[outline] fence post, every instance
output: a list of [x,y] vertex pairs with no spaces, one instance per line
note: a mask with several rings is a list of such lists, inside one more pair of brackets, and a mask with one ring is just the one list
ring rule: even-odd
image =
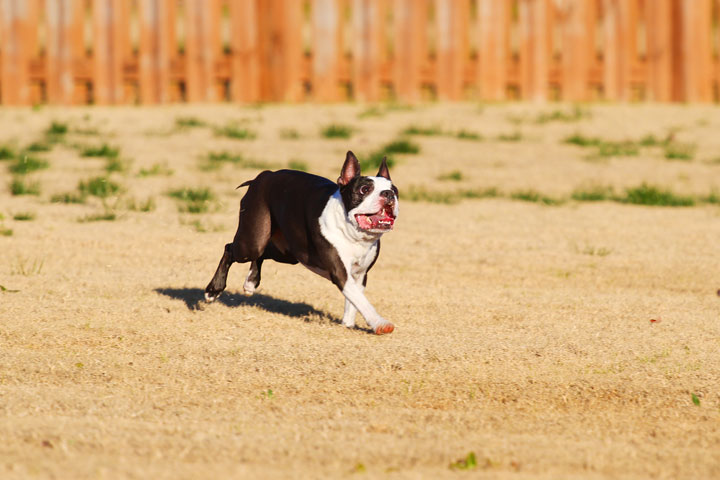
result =
[[185,13],[186,19],[185,53],[186,65],[186,94],[188,102],[202,102],[218,100],[218,87],[215,74],[215,61],[220,49],[220,31],[219,27],[220,9],[220,4],[218,0],[187,0]]
[[672,97],[672,81],[673,77],[672,56],[671,0],[654,0],[646,4],[647,46],[647,77],[648,99],[652,101],[670,101]]
[[483,100],[495,101],[504,99],[506,95],[509,46],[510,4],[508,0],[478,0],[478,15],[479,49],[478,53],[479,69],[478,77],[480,96]]
[[313,0],[312,9],[312,32],[313,36],[312,45],[312,86],[314,99],[318,101],[336,101],[341,99],[338,82],[338,71],[340,55],[341,39],[339,2],[335,0]]
[[690,102],[706,102],[712,99],[711,61],[712,57],[711,43],[712,15],[710,0],[681,1],[682,11],[682,36],[678,40],[682,45],[682,74],[684,82],[684,100]]
[[230,90],[232,102],[254,102],[260,100],[260,84],[258,32],[258,0],[231,0],[230,5],[231,39],[231,83]]
[[587,0],[570,0],[565,2],[562,13],[564,17],[562,59],[562,98],[567,101],[578,101],[587,100],[589,89],[589,72],[590,64],[594,51],[593,45],[594,33],[594,13],[592,8],[595,5]]
[[380,68],[382,35],[380,29],[383,22],[382,9],[380,0],[353,0],[353,51],[352,82],[355,99],[361,101],[376,101],[380,99]]
[[520,47],[520,82],[522,98],[527,100],[544,101],[547,97],[549,78],[549,67],[548,63],[549,51],[549,38],[548,31],[550,8],[547,0],[520,0],[520,28],[521,32]]
[[458,100],[462,98],[464,82],[464,70],[468,60],[468,43],[467,38],[469,10],[469,0],[435,0],[435,9],[437,28],[437,64],[436,71],[438,100]]
[[420,101],[421,71],[427,52],[427,45],[425,31],[427,24],[427,12],[428,6],[426,0],[395,0],[393,7],[394,19],[394,34],[393,85],[395,94],[400,101],[413,102]]
[[604,0],[605,24],[604,74],[604,86],[607,99],[627,101],[631,100],[631,71],[637,57],[637,48],[635,35],[637,24],[637,7],[636,0]]
[[46,63],[47,99],[48,103],[71,104],[81,100],[75,96],[76,85],[74,73],[74,64],[83,57],[84,51],[82,32],[83,4],[82,0],[46,0],[46,9],[47,27],[46,44],[47,58]]
[[93,0],[94,35],[93,56],[93,90],[94,102],[98,104],[114,104],[121,103],[124,98],[123,69],[124,53],[127,48],[127,34],[122,30],[127,30],[128,25],[127,4],[124,0]]
[[176,20],[176,12],[173,0],[140,0],[139,18],[140,32],[139,57],[139,90],[141,102],[145,104],[166,103],[170,100],[170,61],[174,38],[172,25]]
[[260,94],[261,100],[286,101],[296,101],[301,98],[302,88],[301,80],[302,38],[301,32],[302,10],[302,2],[295,0],[263,0],[258,3],[259,15]]
[[8,105],[26,105],[30,103],[29,62],[32,52],[28,49],[29,45],[36,43],[30,41],[30,36],[35,33],[31,30],[30,5],[24,0],[4,0],[1,4],[1,42],[2,53],[0,67],[0,92],[2,103]]

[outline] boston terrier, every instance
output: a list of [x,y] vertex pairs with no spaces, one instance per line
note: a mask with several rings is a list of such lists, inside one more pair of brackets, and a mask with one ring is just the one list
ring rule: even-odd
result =
[[244,284],[245,294],[252,294],[260,283],[262,262],[267,259],[290,264],[300,263],[312,271],[332,281],[345,296],[345,307],[342,323],[347,327],[355,327],[355,314],[359,311],[376,334],[388,334],[394,330],[394,325],[381,317],[364,295],[368,272],[377,260],[382,235],[392,229],[399,211],[398,190],[392,183],[385,157],[376,176],[361,176],[359,161],[349,150],[336,183],[322,177],[295,170],[263,171],[254,179],[240,185],[249,187],[240,204],[239,223],[233,242],[225,245],[224,253],[214,276],[206,288],[205,297],[207,301],[214,301],[225,288],[229,268],[234,263],[252,262]]

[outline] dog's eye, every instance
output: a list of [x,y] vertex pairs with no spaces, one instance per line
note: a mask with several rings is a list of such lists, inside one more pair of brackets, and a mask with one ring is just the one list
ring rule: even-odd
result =
[[370,190],[370,189],[369,185],[362,185],[359,190],[359,192],[363,195],[367,194]]

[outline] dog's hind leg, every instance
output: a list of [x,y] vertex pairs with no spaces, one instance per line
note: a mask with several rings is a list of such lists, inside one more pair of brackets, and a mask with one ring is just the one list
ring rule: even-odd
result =
[[[252,262],[251,269],[248,279],[253,287],[253,292],[259,282],[261,258],[270,238],[271,223],[270,212],[260,197],[258,192],[253,184],[241,202],[238,228],[232,243],[226,244],[223,256],[213,277],[205,291],[205,297],[207,301],[214,301],[226,287],[227,276],[230,266],[234,263]],[[245,289],[247,292],[248,280],[245,281]],[[254,276],[253,272],[257,273],[257,278],[253,281]]]
[[211,302],[215,300],[222,292],[226,287],[226,281],[229,269],[233,262],[232,247],[234,246],[230,243],[225,245],[224,252],[214,275],[212,279],[205,289],[205,297],[206,301]]
[[260,282],[261,276],[261,270],[263,259],[265,258],[261,257],[256,260],[251,262],[250,269],[246,277],[243,287],[245,294],[250,295],[254,293]]

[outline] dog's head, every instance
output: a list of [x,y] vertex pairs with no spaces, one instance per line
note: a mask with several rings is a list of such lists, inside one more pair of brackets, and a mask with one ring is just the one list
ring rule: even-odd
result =
[[392,183],[387,165],[386,158],[384,157],[376,176],[362,176],[359,162],[352,152],[348,150],[340,176],[337,181],[349,222],[362,231],[379,234],[391,230],[399,212],[398,190]]

